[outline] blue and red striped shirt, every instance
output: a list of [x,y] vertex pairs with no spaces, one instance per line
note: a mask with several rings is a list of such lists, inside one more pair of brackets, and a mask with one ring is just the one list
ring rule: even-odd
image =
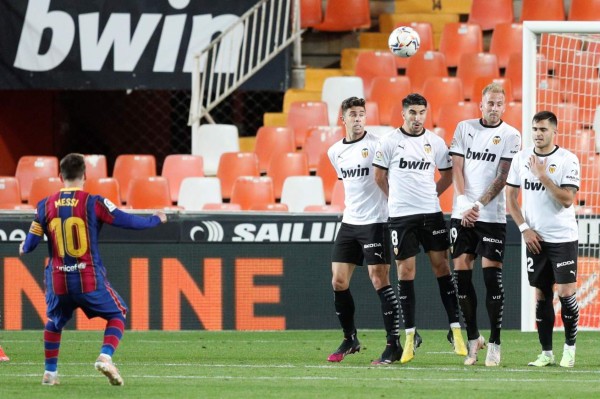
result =
[[48,237],[49,264],[45,267],[52,269],[52,281],[46,281],[46,289],[57,295],[84,293],[91,292],[104,285],[106,278],[106,270],[102,262],[98,247],[98,238],[102,225],[106,223],[119,227],[134,229],[144,229],[154,227],[161,223],[159,216],[143,217],[134,215],[121,211],[109,200],[97,195],[92,195],[77,188],[65,188],[60,191],[40,201],[37,206],[35,218],[26,237],[23,249],[25,253],[33,251],[42,239],[44,234]]

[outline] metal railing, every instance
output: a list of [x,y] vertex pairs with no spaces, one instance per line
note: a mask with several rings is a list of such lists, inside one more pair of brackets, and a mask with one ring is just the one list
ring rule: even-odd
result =
[[210,111],[295,40],[299,40],[301,34],[300,21],[299,0],[261,0],[224,31],[199,53],[195,55],[192,76],[192,93],[188,125],[198,126],[202,117],[214,124]]

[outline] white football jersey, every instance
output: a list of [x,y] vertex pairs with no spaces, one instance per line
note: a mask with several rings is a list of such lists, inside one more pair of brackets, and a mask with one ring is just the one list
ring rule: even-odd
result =
[[409,135],[401,127],[381,137],[378,149],[373,162],[375,166],[387,170],[388,174],[389,191],[388,204],[390,217],[397,217],[410,215],[435,213],[441,211],[434,178],[435,169],[443,170],[452,169],[452,163],[448,149],[443,139],[426,129],[418,136]]
[[528,162],[531,155],[535,155],[546,163],[546,172],[553,183],[560,187],[574,187],[579,189],[580,181],[580,165],[577,156],[569,151],[558,146],[549,154],[540,155],[536,154],[533,147],[519,151],[513,160],[507,181],[510,186],[521,187],[524,205],[523,213],[527,224],[541,236],[544,241],[553,243],[570,242],[578,240],[578,228],[573,204],[566,209],[548,193],[542,183],[529,170]]
[[377,137],[367,132],[361,139],[347,143],[345,138],[333,144],[328,151],[329,158],[337,173],[339,179],[343,180],[345,196],[345,208],[342,222],[350,224],[361,225],[386,222],[388,217],[386,198],[383,192],[375,182],[372,164],[378,141]]
[[[503,122],[494,127],[483,125],[481,119],[470,119],[458,123],[450,149],[450,154],[464,157],[463,175],[465,182],[465,194],[471,202],[475,202],[485,193],[497,174],[497,170],[501,159],[511,160],[520,149],[521,141],[520,131]],[[506,202],[504,189],[495,198],[480,210],[479,221],[491,223],[506,223]],[[457,208],[455,192],[453,204],[452,218],[462,219],[462,217]]]

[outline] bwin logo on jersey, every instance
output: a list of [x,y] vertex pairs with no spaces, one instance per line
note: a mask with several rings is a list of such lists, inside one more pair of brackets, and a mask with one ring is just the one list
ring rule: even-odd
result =
[[541,182],[530,182],[529,180],[525,179],[523,187],[527,190],[538,191],[543,191],[546,189],[545,188]]
[[549,165],[548,169],[551,174],[555,173],[557,168],[556,164],[552,164],[550,165]]
[[[223,241],[224,236],[224,232],[223,228],[219,222],[213,221],[201,221],[204,226],[195,226],[190,229],[190,237],[192,241],[201,241],[218,242]],[[203,233],[201,235],[197,240],[196,235],[199,232]]]
[[431,167],[431,162],[428,162],[423,159],[419,161],[407,161],[403,159],[405,158],[401,158],[399,162],[399,168],[402,169],[407,169],[424,170],[429,169],[430,165]]
[[500,136],[494,136],[492,140],[492,141],[494,145],[498,145],[501,141],[501,140]]
[[367,158],[369,155],[369,153],[368,148],[363,148],[361,152],[363,158]]
[[430,154],[432,152],[432,148],[430,144],[426,144],[425,143],[424,148],[425,153]]
[[360,164],[355,168],[351,169],[346,169],[340,168],[342,175],[343,178],[368,176],[369,174],[369,168],[367,167],[363,167],[362,168]]
[[469,147],[467,150],[466,158],[469,159],[480,160],[485,161],[494,162],[496,158],[496,154],[491,153],[490,154],[488,149],[486,149],[485,152],[480,152],[472,151]]

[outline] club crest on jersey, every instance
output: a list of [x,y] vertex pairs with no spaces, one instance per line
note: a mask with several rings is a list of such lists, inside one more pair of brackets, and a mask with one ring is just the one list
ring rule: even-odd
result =
[[502,141],[501,140],[500,136],[494,136],[492,140],[493,144],[497,145],[498,144]]
[[367,148],[363,148],[361,152],[363,158],[367,158],[369,154],[369,152]]
[[430,154],[432,150],[432,149],[430,144],[426,144],[425,143],[424,148],[425,153]]
[[552,165],[549,165],[548,169],[549,173],[554,174],[557,168],[558,167],[554,164],[550,164]]

